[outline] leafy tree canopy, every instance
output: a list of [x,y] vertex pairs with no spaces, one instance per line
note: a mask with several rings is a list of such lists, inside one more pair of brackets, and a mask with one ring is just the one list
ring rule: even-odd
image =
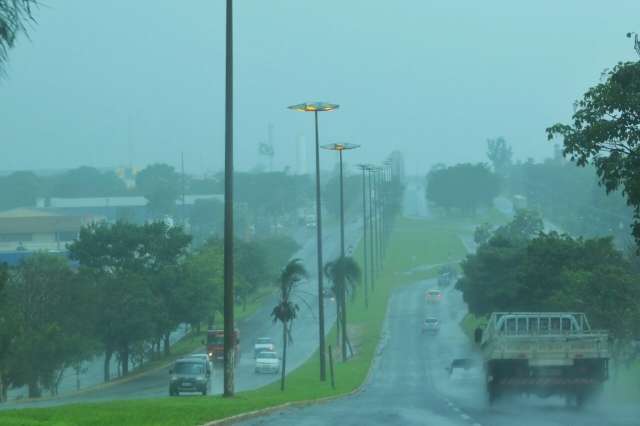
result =
[[429,201],[441,207],[448,209],[454,208],[473,213],[477,208],[490,206],[500,190],[500,179],[484,164],[471,164],[467,163],[445,168],[434,169],[427,175],[427,183],[426,196]]
[[154,164],[147,167],[136,175],[136,188],[148,201],[148,209],[157,217],[167,214],[172,214],[175,209],[175,203],[180,193],[181,187],[181,177],[175,172],[174,168],[166,164]]
[[633,236],[640,245],[640,62],[618,63],[614,68],[604,73],[602,82],[589,89],[576,104],[576,110],[571,124],[556,124],[547,129],[549,139],[560,135],[564,141],[563,153],[581,166],[591,163],[595,165],[600,181],[609,193],[621,187],[628,203],[634,208]]

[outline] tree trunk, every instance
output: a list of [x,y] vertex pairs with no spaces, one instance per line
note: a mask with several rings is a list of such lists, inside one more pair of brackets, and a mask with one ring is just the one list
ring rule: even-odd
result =
[[288,339],[287,330],[287,324],[284,320],[283,323],[283,350],[282,354],[281,377],[281,391],[284,391],[285,385],[285,375],[286,365],[287,343]]
[[41,396],[41,392],[37,381],[37,378],[33,377],[29,380],[28,387],[28,397],[31,398],[37,398]]
[[165,356],[169,356],[170,354],[170,333],[166,333],[164,336],[164,354]]
[[0,371],[0,403],[4,402],[5,400],[5,387],[2,374]]
[[105,351],[104,364],[103,368],[104,374],[104,381],[105,383],[110,381],[110,363],[113,351],[111,349],[107,347]]
[[122,376],[124,376],[128,375],[129,371],[129,347],[128,345],[124,345],[121,350],[120,353],[120,360],[122,367]]

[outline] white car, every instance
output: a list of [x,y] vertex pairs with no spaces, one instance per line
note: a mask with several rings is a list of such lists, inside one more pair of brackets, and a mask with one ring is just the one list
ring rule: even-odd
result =
[[255,367],[255,373],[271,373],[275,374],[279,373],[280,369],[280,359],[276,353],[274,352],[263,351],[258,354],[256,358]]
[[264,351],[271,352],[275,352],[275,345],[273,341],[270,337],[261,337],[256,340],[254,347],[254,358],[256,358],[259,353]]

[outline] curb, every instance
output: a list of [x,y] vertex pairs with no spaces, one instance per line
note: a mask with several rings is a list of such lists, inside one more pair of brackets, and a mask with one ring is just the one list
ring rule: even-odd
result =
[[361,384],[350,392],[316,399],[297,401],[292,401],[277,405],[258,410],[242,413],[206,423],[200,426],[212,426],[231,425],[237,422],[270,414],[288,408],[295,408],[325,403],[344,398],[350,397],[360,393],[369,382],[372,374],[374,366],[384,350],[388,337],[387,322],[389,307],[389,300],[387,303],[387,312],[382,327],[377,348],[375,350],[366,375]]

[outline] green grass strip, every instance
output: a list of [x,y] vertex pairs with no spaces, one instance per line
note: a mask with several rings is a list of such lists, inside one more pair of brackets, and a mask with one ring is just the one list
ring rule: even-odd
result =
[[[465,252],[464,247],[457,237],[460,229],[452,222],[428,221],[409,219],[398,219],[388,244],[384,270],[377,278],[374,292],[370,293],[368,310],[364,305],[364,291],[360,287],[353,301],[349,301],[348,316],[350,337],[356,350],[356,356],[345,363],[335,360],[336,390],[331,389],[330,381],[319,382],[318,353],[314,354],[310,359],[287,376],[286,391],[280,392],[278,382],[256,390],[238,393],[235,398],[209,397],[188,397],[117,401],[102,403],[70,405],[50,408],[17,410],[0,412],[0,424],[12,426],[17,425],[39,426],[44,425],[68,426],[117,425],[197,425],[226,417],[290,402],[311,400],[350,393],[359,387],[366,377],[377,346],[390,294],[393,288],[407,283],[406,272],[425,265],[447,263],[463,257]],[[357,247],[355,254],[356,259],[362,259],[362,247]],[[327,341],[335,345],[335,331],[331,332]]]

